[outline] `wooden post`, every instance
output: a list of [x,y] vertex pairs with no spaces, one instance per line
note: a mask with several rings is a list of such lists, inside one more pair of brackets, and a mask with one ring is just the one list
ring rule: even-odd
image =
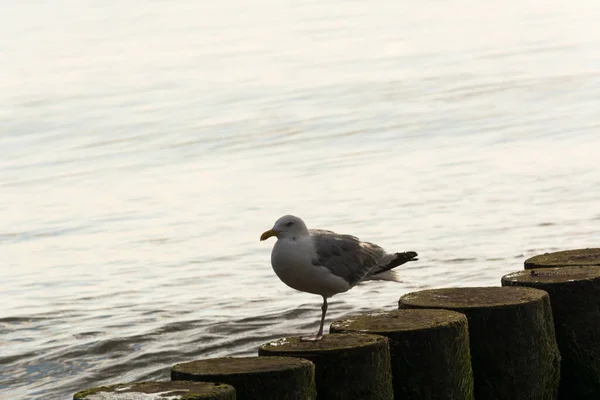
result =
[[107,400],[136,399],[140,398],[149,399],[161,399],[166,398],[174,400],[180,399],[191,400],[236,400],[236,392],[233,387],[225,384],[204,382],[189,382],[183,381],[177,382],[166,381],[162,382],[138,382],[119,384],[88,389],[76,393],[73,397],[74,400]]
[[314,366],[310,361],[289,357],[227,357],[201,360],[178,364],[171,368],[171,380],[212,381],[224,382],[236,388],[238,400],[306,400],[315,399],[316,395],[314,376]]
[[600,266],[600,248],[589,248],[587,249],[583,249],[563,251],[543,254],[534,256],[524,261],[524,269],[533,269],[559,267],[570,266]]
[[393,396],[388,339],[382,336],[362,334],[327,334],[318,342],[304,342],[298,337],[285,338],[262,345],[259,349],[259,356],[289,356],[305,358],[312,361],[315,365],[315,377],[318,398],[331,400],[342,399],[383,400],[393,400]]
[[545,268],[533,270],[522,271],[506,275],[502,279],[502,286],[526,286],[544,290],[549,293],[553,312],[558,345],[562,356],[560,389],[559,393],[561,399],[600,399],[600,267],[586,266],[588,267],[577,266],[573,267]]
[[468,319],[472,363],[474,378],[476,399],[544,400],[553,400],[557,397],[560,369],[560,356],[557,347],[549,297],[547,293],[536,289],[521,287],[469,287],[426,290],[405,295],[399,299],[399,308],[436,308],[449,309],[464,313]]
[[473,400],[473,376],[470,357],[467,319],[465,315],[454,311],[434,309],[404,309],[385,312],[380,312],[352,316],[334,321],[329,329],[331,333],[348,332],[376,334],[388,337],[390,344],[394,397],[398,399],[438,400]]

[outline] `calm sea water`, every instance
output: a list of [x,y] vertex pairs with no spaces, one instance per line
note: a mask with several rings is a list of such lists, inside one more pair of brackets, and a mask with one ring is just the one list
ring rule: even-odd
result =
[[421,260],[402,269],[404,283],[372,282],[332,298],[328,320],[360,311],[395,308],[399,295],[426,287],[498,285],[501,275],[521,268],[524,258],[547,251],[600,245],[600,3],[595,0],[512,0],[495,4],[470,0],[426,1],[239,1],[61,1],[50,3],[1,1],[0,26],[0,274],[0,399],[68,399],[81,388],[141,379],[167,379],[171,364],[206,357],[254,354],[259,344],[280,336],[313,333],[318,325],[320,298],[284,287],[270,268],[271,242],[258,242],[259,235],[284,213],[300,215],[310,227],[354,234],[392,251],[416,250]]

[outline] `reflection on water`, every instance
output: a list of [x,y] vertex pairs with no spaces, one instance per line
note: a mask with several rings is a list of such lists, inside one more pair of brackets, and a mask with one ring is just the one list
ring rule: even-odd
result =
[[61,0],[60,5],[10,3],[0,17],[0,50],[8,61],[0,63],[0,209],[4,210],[0,227],[0,303],[0,397],[14,399],[69,398],[78,388],[141,379],[167,378],[171,364],[202,357],[255,354],[258,345],[281,336],[312,332],[318,326],[320,299],[285,287],[270,270],[271,243],[259,243],[259,235],[284,213],[298,214],[312,227],[353,234],[394,251],[417,250],[420,260],[402,268],[403,283],[371,282],[332,298],[328,319],[368,310],[393,309],[401,294],[433,286],[498,285],[502,274],[521,268],[524,258],[540,252],[598,245],[600,188],[597,150],[600,146],[598,104],[600,94],[599,7],[593,0],[578,0],[574,3],[534,0],[489,5],[469,0],[404,4],[393,2],[279,2],[263,0],[250,6],[234,0],[202,4],[193,1],[73,2]]

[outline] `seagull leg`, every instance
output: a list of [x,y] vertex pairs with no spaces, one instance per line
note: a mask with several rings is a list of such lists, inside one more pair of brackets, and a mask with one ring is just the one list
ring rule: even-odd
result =
[[321,339],[322,339],[324,323],[326,313],[328,308],[327,299],[324,295],[323,297],[323,303],[321,308],[322,310],[322,315],[321,317],[319,330],[316,335],[317,336],[311,337],[303,337],[302,336],[301,341],[317,341]]
[[328,308],[327,297],[323,296],[322,313],[319,330],[316,336],[319,339],[323,338],[322,337],[324,324],[325,316]]

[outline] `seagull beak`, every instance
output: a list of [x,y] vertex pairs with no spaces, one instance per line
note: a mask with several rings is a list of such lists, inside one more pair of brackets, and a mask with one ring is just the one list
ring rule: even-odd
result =
[[263,241],[271,237],[276,236],[280,233],[279,231],[272,229],[266,231],[261,235],[260,240]]

